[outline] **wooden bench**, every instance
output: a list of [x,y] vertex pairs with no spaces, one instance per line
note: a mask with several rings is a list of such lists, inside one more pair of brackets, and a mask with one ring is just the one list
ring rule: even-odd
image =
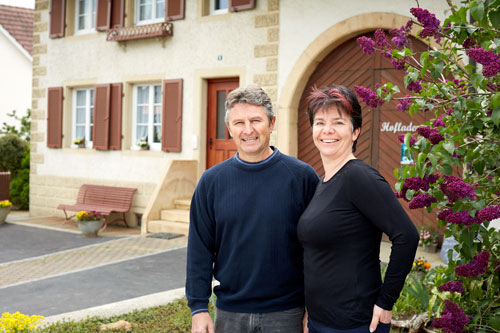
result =
[[89,211],[96,211],[101,213],[104,217],[105,223],[102,229],[103,230],[107,227],[109,215],[112,213],[122,213],[123,218],[116,221],[122,220],[128,228],[129,227],[125,214],[130,210],[134,193],[137,189],[131,188],[83,184],[80,188],[76,204],[71,205],[65,204],[60,204],[56,209],[63,209],[65,216],[65,223],[76,215],[68,216],[67,211],[72,211],[76,212],[84,210]]

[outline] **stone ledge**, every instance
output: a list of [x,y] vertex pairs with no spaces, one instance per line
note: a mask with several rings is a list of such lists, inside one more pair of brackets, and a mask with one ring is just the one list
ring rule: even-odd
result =
[[277,56],[278,54],[278,46],[277,42],[272,44],[265,44],[255,45],[254,48],[254,57],[259,58],[257,57]]
[[279,24],[279,13],[277,12],[272,12],[274,13],[263,14],[257,15],[255,16],[254,27],[257,28],[267,27],[276,26]]

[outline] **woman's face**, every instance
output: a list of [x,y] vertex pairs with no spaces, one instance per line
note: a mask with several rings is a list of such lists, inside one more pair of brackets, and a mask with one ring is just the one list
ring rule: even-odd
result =
[[356,129],[353,133],[353,126],[349,116],[341,110],[340,110],[335,106],[332,107],[320,109],[314,114],[313,129],[313,140],[315,145],[319,150],[322,157],[343,158],[352,152],[352,147],[359,134],[360,129]]

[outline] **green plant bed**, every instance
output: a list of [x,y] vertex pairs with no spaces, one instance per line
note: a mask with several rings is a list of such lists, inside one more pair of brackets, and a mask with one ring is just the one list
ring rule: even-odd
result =
[[[161,332],[182,333],[191,331],[191,312],[187,305],[187,300],[183,298],[174,301],[166,305],[153,307],[140,310],[135,310],[129,313],[106,318],[100,317],[91,317],[81,321],[67,321],[57,322],[40,329],[36,332],[100,332],[100,325],[116,322],[120,320],[125,320],[131,323],[133,327],[132,332]],[[214,303],[212,300],[209,305],[210,312],[214,314]],[[123,332],[123,330],[109,330],[106,332]]]

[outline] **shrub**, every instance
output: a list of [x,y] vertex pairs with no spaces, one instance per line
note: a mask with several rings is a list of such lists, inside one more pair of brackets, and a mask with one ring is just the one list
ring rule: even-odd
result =
[[25,152],[21,162],[20,168],[15,172],[13,177],[10,183],[10,193],[12,201],[19,209],[25,210],[29,209],[29,188],[30,166],[30,148],[28,147]]
[[0,138],[0,171],[10,171],[12,176],[14,176],[16,172],[20,167],[25,152],[28,146],[27,142],[15,134],[6,134]]

